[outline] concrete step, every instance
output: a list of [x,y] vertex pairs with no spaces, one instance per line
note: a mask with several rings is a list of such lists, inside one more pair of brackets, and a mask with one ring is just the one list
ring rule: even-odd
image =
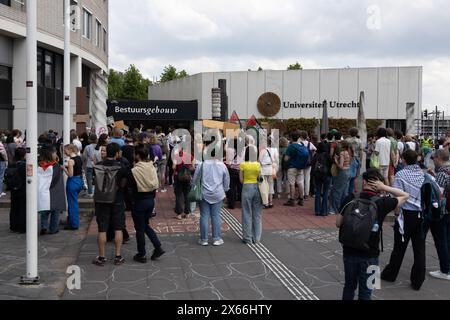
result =
[[[85,211],[91,211],[95,208],[94,203],[92,199],[80,198],[79,199],[79,206],[80,210]],[[9,209],[10,207],[10,198],[5,197],[1,199],[0,200],[0,209]]]

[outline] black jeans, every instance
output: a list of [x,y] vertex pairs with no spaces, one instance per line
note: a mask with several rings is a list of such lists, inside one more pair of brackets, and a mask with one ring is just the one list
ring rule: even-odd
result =
[[434,241],[440,264],[440,269],[442,273],[446,274],[450,274],[450,240],[449,236],[450,226],[450,215],[446,214],[441,221],[435,222],[431,222],[425,221],[424,228],[425,238],[429,231],[431,231]]
[[230,189],[227,193],[228,208],[230,209],[234,209],[235,207],[236,201],[240,201],[240,199],[242,192],[242,184],[240,181],[240,171],[235,169],[229,169],[231,168],[228,169],[230,176]]
[[153,211],[154,205],[154,196],[148,199],[136,200],[132,211],[132,215],[136,232],[136,236],[138,255],[142,257],[146,256],[145,234],[149,238],[153,245],[156,250],[161,249],[161,244],[155,232],[148,223],[150,219]]
[[395,282],[397,278],[410,240],[411,240],[414,254],[414,263],[411,272],[410,278],[412,285],[415,290],[420,290],[421,287],[425,279],[426,267],[425,247],[426,248],[425,236],[423,228],[423,219],[419,217],[419,212],[404,210],[404,237],[400,234],[398,220],[395,224],[394,229],[394,248],[389,263],[383,271],[381,277],[384,281]]
[[182,182],[178,181],[177,177],[175,176],[174,190],[175,192],[176,200],[176,204],[175,211],[177,215],[185,214],[189,214],[190,212],[190,203],[188,197],[191,188],[191,184],[188,182]]

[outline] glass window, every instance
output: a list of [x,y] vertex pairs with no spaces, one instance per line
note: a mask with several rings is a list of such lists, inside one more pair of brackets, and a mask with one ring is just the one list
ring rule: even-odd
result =
[[0,79],[3,80],[11,80],[10,72],[10,68],[5,66],[0,66]]
[[103,49],[106,54],[107,51],[107,33],[106,29],[103,29]]
[[92,19],[92,15],[85,9],[83,9],[83,36],[89,39],[91,39]]
[[43,75],[42,71],[43,55],[43,50],[38,48],[37,53],[37,81],[38,85],[43,85],[42,77]]
[[53,69],[52,65],[49,64],[45,64],[45,80],[44,78],[45,87],[49,88],[53,88]]
[[101,35],[101,25],[99,21],[97,19],[96,22],[96,46],[99,47],[100,47],[100,43],[101,43],[100,39]]
[[0,4],[7,5],[7,6],[11,6],[11,1],[9,0],[0,0]]
[[61,55],[57,54],[55,56],[55,88],[61,90],[63,89],[63,60]]

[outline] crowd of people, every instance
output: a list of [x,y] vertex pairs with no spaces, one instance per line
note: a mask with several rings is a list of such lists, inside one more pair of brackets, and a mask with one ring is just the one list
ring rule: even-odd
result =
[[[156,215],[156,196],[172,187],[175,196],[174,217],[179,220],[186,219],[199,208],[200,216],[200,245],[209,246],[209,224],[211,223],[213,247],[225,244],[221,236],[221,211],[225,205],[232,210],[241,207],[243,243],[250,245],[260,243],[262,236],[262,212],[276,205],[275,199],[286,199],[282,203],[288,207],[305,206],[305,202],[314,199],[314,212],[316,216],[336,215],[337,225],[340,229],[340,240],[344,248],[345,287],[343,299],[353,299],[359,285],[359,299],[370,299],[372,291],[366,283],[370,274],[363,271],[369,266],[378,266],[383,221],[389,213],[395,212],[397,218],[394,229],[394,247],[389,263],[381,274],[382,279],[393,282],[397,277],[410,239],[414,252],[414,263],[411,273],[412,288],[419,291],[425,279],[425,240],[428,230],[432,232],[440,262],[441,269],[430,274],[435,278],[450,280],[450,223],[446,201],[450,190],[450,135],[434,144],[427,136],[421,142],[415,137],[390,129],[379,128],[375,135],[369,135],[366,143],[362,141],[356,128],[350,129],[345,137],[337,130],[322,134],[319,139],[301,130],[296,130],[279,138],[272,136],[257,141],[250,135],[241,135],[233,139],[203,141],[202,136],[194,136],[190,146],[185,145],[185,137],[175,135],[172,127],[166,135],[160,126],[152,130],[136,129],[125,135],[118,127],[98,137],[94,134],[78,136],[75,131],[71,131],[71,144],[63,146],[58,134],[52,131],[46,132],[39,137],[39,191],[40,235],[58,234],[61,212],[69,212],[65,230],[78,230],[80,226],[79,209],[79,197],[93,198],[98,229],[99,256],[93,262],[100,267],[106,265],[106,241],[115,241],[114,264],[119,265],[125,262],[122,256],[122,244],[130,240],[125,223],[126,212],[131,211],[136,232],[137,252],[133,260],[143,263],[147,262],[145,236],[149,238],[154,247],[151,259],[155,260],[165,254],[161,244],[149,221]],[[0,173],[11,193],[11,232],[25,232],[26,172],[24,141],[20,131],[16,130],[1,137],[0,149]],[[193,150],[199,151],[200,157]]]

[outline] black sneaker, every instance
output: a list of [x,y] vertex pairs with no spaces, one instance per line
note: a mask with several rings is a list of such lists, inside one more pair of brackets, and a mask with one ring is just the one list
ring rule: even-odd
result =
[[42,236],[47,234],[48,233],[46,229],[42,229],[40,232],[41,237]]
[[136,254],[133,259],[135,261],[141,263],[147,263],[147,257],[145,256],[141,256],[138,254]]
[[94,264],[98,266],[104,266],[106,263],[107,259],[105,257],[101,257],[99,256],[93,261],[93,265]]
[[71,226],[67,226],[63,228],[65,229],[63,230],[72,231],[77,231],[78,229],[79,228],[75,228]]
[[119,266],[117,265],[121,265],[125,263],[125,259],[121,256],[116,256],[114,259],[114,265]]
[[153,261],[157,259],[162,256],[166,252],[161,248],[157,249],[155,249],[151,257],[152,262]]
[[283,205],[286,206],[291,207],[295,207],[295,203],[294,200],[290,199]]
[[300,206],[304,206],[304,200],[303,199],[299,199],[298,201],[298,205]]

